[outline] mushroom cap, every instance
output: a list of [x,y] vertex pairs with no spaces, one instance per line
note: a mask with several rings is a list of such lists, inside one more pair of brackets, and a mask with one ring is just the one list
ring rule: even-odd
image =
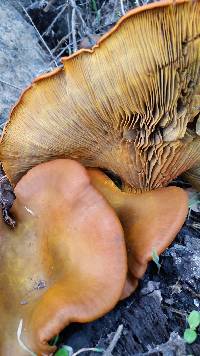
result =
[[12,111],[9,121],[5,128],[0,149],[0,159],[11,182],[15,184],[26,171],[39,163],[61,157],[68,157],[79,161],[86,166],[109,169],[122,178],[124,190],[142,191],[150,190],[167,185],[169,181],[190,168],[199,159],[200,139],[197,134],[191,135],[188,126],[194,119],[200,109],[194,109],[194,102],[200,98],[199,90],[200,86],[200,1],[176,0],[162,1],[134,9],[126,14],[111,31],[104,36],[92,49],[81,50],[69,57],[63,58],[63,67],[40,77],[23,93],[19,101]]
[[154,249],[159,256],[170,244],[174,239],[181,228],[184,222],[188,212],[188,195],[183,189],[173,186],[157,189],[154,191],[137,194],[122,192],[116,186],[103,172],[95,169],[88,169],[89,176],[93,185],[107,200],[116,212],[120,220],[124,230],[124,234],[127,248],[129,273],[130,277],[127,281],[123,292],[123,296],[129,295],[137,286],[136,280],[142,277],[146,270],[148,262],[152,260]]
[[127,272],[127,261],[122,227],[116,215],[106,201],[91,184],[85,169],[78,162],[67,160],[57,160],[39,165],[31,170],[20,180],[15,189],[16,200],[12,209],[18,221],[17,227],[11,231],[4,223],[0,223],[0,312],[1,316],[0,331],[0,354],[5,356],[16,355],[20,356],[25,354],[17,342],[16,333],[21,318],[24,322],[22,339],[26,346],[39,355],[54,352],[56,347],[49,346],[47,342],[71,322],[86,322],[96,319],[110,310],[118,302],[124,286]]

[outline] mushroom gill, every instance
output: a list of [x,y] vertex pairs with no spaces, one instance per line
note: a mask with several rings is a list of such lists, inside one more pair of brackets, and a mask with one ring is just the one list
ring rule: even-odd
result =
[[91,184],[85,169],[79,163],[69,160],[57,160],[39,165],[31,170],[20,180],[15,189],[16,198],[12,210],[18,221],[16,228],[12,230],[0,220],[0,313],[1,317],[0,330],[0,355],[5,356],[17,355],[18,356],[27,355],[17,341],[17,331],[20,320],[23,319],[24,330],[21,337],[26,346],[38,355],[49,355],[57,348],[48,344],[49,340],[71,322],[88,322],[101,316],[113,308],[121,296],[125,282],[127,270],[127,261],[122,227],[116,215],[106,201]]
[[89,167],[98,167],[110,170],[122,179],[124,191],[140,192],[166,186],[168,182],[193,166],[199,160],[200,138],[190,126],[200,109],[196,104],[200,99],[200,1],[170,0],[141,7],[128,12],[109,33],[104,36],[92,49],[81,50],[67,58],[63,58],[63,67],[40,77],[24,92],[11,114],[3,134],[0,151],[0,158],[6,173],[14,185],[24,173],[37,164],[60,157],[72,158]]

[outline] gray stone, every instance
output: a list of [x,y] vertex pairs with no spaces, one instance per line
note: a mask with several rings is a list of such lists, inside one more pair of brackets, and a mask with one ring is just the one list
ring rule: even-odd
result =
[[[1,127],[7,118],[10,110],[12,106],[19,97],[22,91],[30,84],[34,77],[48,70],[51,60],[43,48],[39,45],[39,37],[31,24],[28,23],[29,19],[25,20],[25,16],[20,13],[20,7],[15,0],[0,0],[0,17],[1,21],[0,26],[0,101],[0,121]],[[23,10],[21,7],[21,13]]]

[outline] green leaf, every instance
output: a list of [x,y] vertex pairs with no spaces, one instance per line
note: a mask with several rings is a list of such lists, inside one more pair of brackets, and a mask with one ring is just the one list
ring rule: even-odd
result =
[[200,313],[197,311],[193,310],[189,315],[187,319],[190,327],[190,329],[195,330],[200,324]]
[[55,356],[71,356],[73,352],[73,349],[69,346],[64,346],[58,350],[55,354]]
[[62,348],[58,350],[55,354],[55,356],[69,356],[69,353],[66,349]]
[[192,344],[197,338],[197,334],[196,331],[190,329],[186,329],[184,333],[184,339],[188,344]]

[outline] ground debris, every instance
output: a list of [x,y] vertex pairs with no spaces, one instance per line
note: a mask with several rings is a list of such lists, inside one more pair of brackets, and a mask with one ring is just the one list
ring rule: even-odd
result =
[[6,224],[12,228],[14,228],[16,224],[16,223],[15,219],[11,216],[10,211],[11,208],[15,199],[16,198],[11,184],[10,183],[3,170],[2,165],[0,165],[0,207],[1,205],[3,219]]
[[172,332],[169,339],[166,343],[160,345],[153,349],[150,349],[147,353],[139,354],[135,354],[135,356],[160,356],[158,355],[167,356],[174,356],[172,355],[179,356],[185,356],[187,355],[186,350],[185,343],[183,339],[175,332]]
[[[61,55],[62,56],[68,56],[78,49],[83,48],[89,48],[95,44],[97,39],[110,29],[122,15],[137,5],[136,0],[89,0],[85,1],[81,0],[54,0],[44,1],[34,0],[30,3],[26,0],[22,0],[25,10],[26,10],[38,31],[53,55],[55,56],[56,63],[59,65]],[[148,1],[141,1],[141,5],[144,2],[152,2],[147,0]]]

